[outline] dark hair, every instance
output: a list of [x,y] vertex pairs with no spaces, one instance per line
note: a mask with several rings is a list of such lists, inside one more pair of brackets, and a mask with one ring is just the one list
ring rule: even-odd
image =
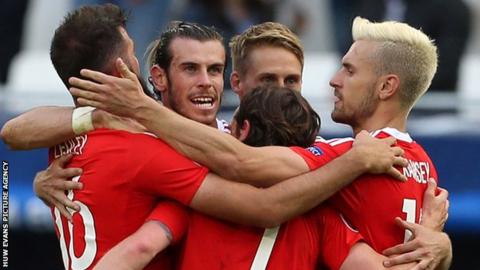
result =
[[[147,61],[150,67],[156,64],[168,73],[168,70],[173,56],[170,49],[171,42],[176,38],[183,38],[204,41],[217,40],[224,46],[222,35],[212,26],[211,27],[196,23],[179,21],[171,21],[166,30],[161,33],[160,37],[151,44],[147,52],[148,57]],[[226,65],[227,58],[225,58],[225,67]]]
[[240,104],[238,111],[234,117],[239,127],[243,124],[244,120],[250,120],[250,131],[244,143],[253,146],[264,146],[271,145],[308,147],[313,144],[320,128],[320,118],[317,114],[299,92],[291,89],[269,85],[258,87],[246,94]]
[[118,6],[111,4],[97,5],[84,6],[68,14],[62,23],[56,30],[51,44],[50,53],[51,60],[58,74],[68,89],[69,86],[68,79],[73,76],[79,77],[81,68],[86,68],[100,71],[106,73],[111,74],[114,67],[114,60],[121,55],[125,50],[125,43],[119,30],[120,27],[125,28],[127,16]]

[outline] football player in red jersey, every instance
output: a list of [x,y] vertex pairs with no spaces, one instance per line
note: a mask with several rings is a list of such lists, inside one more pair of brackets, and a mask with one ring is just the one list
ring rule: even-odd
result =
[[[142,222],[148,219],[149,210],[153,210],[156,196],[168,197],[216,216],[239,222],[257,224],[274,224],[307,210],[320,202],[324,184],[319,180],[306,182],[299,180],[267,189],[260,189],[225,181],[216,176],[207,173],[206,169],[186,159],[164,144],[148,135],[100,129],[61,144],[50,153],[62,156],[69,153],[75,154],[69,165],[83,167],[83,175],[74,179],[74,183],[81,182],[84,186],[83,190],[69,192],[68,198],[75,201],[79,207],[72,219],[73,225],[61,218],[57,207],[54,213],[66,268],[91,268],[111,246],[133,231]],[[206,31],[207,38],[201,39],[203,35],[173,39],[171,47],[176,40],[185,46],[174,46],[182,50],[189,48],[190,54],[175,51],[168,66],[178,72],[176,80],[186,88],[191,87],[191,92],[174,94],[166,92],[172,107],[179,106],[190,111],[201,111],[200,121],[215,123],[215,109],[218,105],[218,94],[212,93],[223,81],[220,77],[223,72],[225,54],[217,35],[209,36],[209,28],[184,22],[180,32],[189,32],[185,29]],[[76,50],[69,47],[83,44],[61,39],[62,34],[70,34],[70,38],[84,38],[83,34],[96,34],[98,31],[85,31],[86,26],[93,21],[87,20],[85,24],[78,24],[76,31],[57,31],[52,47],[52,58],[56,68],[66,85],[68,76],[79,74],[79,65],[91,68],[98,68],[115,76],[115,57],[119,55],[132,62],[133,71],[139,70],[133,51],[133,45],[122,25],[109,30],[119,36],[116,44],[105,45],[102,38],[110,39],[109,32],[93,38],[99,46],[90,46],[89,51],[96,55],[101,49],[109,49],[99,60],[93,55],[85,58],[86,47]],[[332,178],[334,182],[344,179],[350,180],[367,170],[374,172],[378,169],[391,168],[392,162],[401,163],[402,159],[394,158],[399,153],[389,153],[390,158],[380,166],[372,166],[372,159],[362,157],[367,148],[359,146],[345,161],[354,160],[356,165],[348,172],[336,173]],[[72,125],[78,130],[89,124],[82,117],[89,112],[77,110],[78,116]],[[174,76],[165,76],[172,71],[167,69],[156,78],[170,88]],[[86,7],[72,14],[72,19],[83,12],[90,13],[92,8]],[[122,218],[127,210],[136,213],[133,220]],[[62,53],[72,53],[80,52],[77,59],[70,57],[61,57]],[[123,196],[113,208],[104,203]],[[162,230],[167,236],[170,232],[176,239],[174,226]],[[116,230],[109,229],[112,220],[121,220]],[[388,143],[377,143],[377,148],[389,150]],[[93,19],[105,19],[103,15],[99,16],[93,11]],[[81,63],[82,60],[95,60],[102,63]],[[161,169],[165,174],[151,175]],[[264,208],[273,212],[264,216]],[[294,195],[289,186],[296,186]],[[178,57],[188,55],[194,60]],[[375,157],[377,151],[369,148]],[[331,174],[318,170],[321,175]],[[193,198],[191,191],[198,190]],[[153,156],[160,149],[161,155]],[[147,181],[158,177],[159,181]],[[58,45],[59,39],[66,42]],[[194,58],[199,55],[207,58]],[[212,82],[216,77],[218,84]],[[63,46],[71,49],[62,50]],[[132,124],[126,120],[125,125]],[[109,5],[107,9],[116,7]],[[165,215],[166,211],[158,211]]]
[[[437,178],[433,164],[421,148],[405,133],[408,114],[416,101],[427,89],[435,72],[437,64],[436,48],[426,35],[407,25],[395,22],[373,23],[358,18],[354,23],[353,32],[356,40],[351,49],[342,60],[342,67],[332,79],[331,84],[335,89],[336,102],[332,116],[334,120],[350,124],[356,134],[364,128],[377,136],[394,136],[400,145],[407,151],[410,166],[403,170],[403,174],[410,179],[404,184],[397,185],[408,193],[397,192],[394,199],[390,200],[394,190],[399,190],[395,185],[388,186],[374,185],[378,189],[370,189],[376,196],[362,196],[363,200],[354,199],[361,196],[355,185],[339,195],[341,200],[333,199],[332,204],[344,211],[347,219],[364,233],[367,241],[380,251],[394,243],[400,243],[409,238],[409,233],[396,226],[393,217],[400,216],[409,221],[420,221],[420,208],[427,181],[430,177]],[[220,174],[228,177],[246,180],[257,185],[270,185],[274,182],[309,170],[306,164],[313,165],[299,156],[294,156],[289,149],[269,148],[250,148],[235,141],[231,138],[204,128],[197,124],[187,120],[182,120],[160,106],[144,107],[144,111],[125,110],[123,103],[105,105],[89,93],[78,91],[74,93],[91,99],[85,104],[94,104],[115,113],[137,118],[156,134],[193,159],[206,164]],[[348,139],[328,142],[319,140],[312,149],[312,153],[325,153],[342,154],[342,147],[348,148]],[[446,247],[443,261],[435,261],[435,265],[448,266],[451,256],[451,248]],[[128,92],[130,99],[139,101],[138,90]],[[369,188],[371,180],[359,181],[356,185]],[[401,256],[389,262],[399,262],[407,257]],[[192,130],[179,135],[174,130]],[[104,91],[102,94],[112,99],[111,92]],[[144,118],[148,110],[152,110],[150,119]],[[376,231],[385,224],[389,230]],[[190,134],[201,134],[196,138],[191,138]],[[365,203],[365,198],[372,199],[369,204]],[[446,234],[439,234],[438,237],[446,238]],[[425,265],[432,258],[425,258]],[[368,205],[368,210],[360,213],[358,209],[366,210]],[[383,213],[379,220],[377,213]],[[397,36],[390,33],[402,33]],[[410,191],[409,186],[416,187]],[[215,138],[208,141],[204,138]],[[108,81],[101,81],[104,85]],[[95,89],[96,94],[101,93]]]

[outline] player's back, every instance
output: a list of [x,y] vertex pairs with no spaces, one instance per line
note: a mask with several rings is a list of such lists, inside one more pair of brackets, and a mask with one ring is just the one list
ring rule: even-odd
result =
[[[267,269],[314,269],[321,264],[326,265],[328,269],[338,269],[352,247],[361,237],[345,225],[336,212],[324,207],[319,206],[305,214],[292,219],[281,225],[275,239],[272,252],[268,259]],[[189,228],[179,256],[178,269],[209,269],[213,270],[228,269],[233,270],[250,269],[258,249],[265,230],[261,228],[236,224],[217,219],[192,211],[190,217]],[[328,162],[334,154],[333,150],[320,153],[320,149],[313,147],[307,150],[299,147],[291,147],[291,149],[301,156],[314,155],[316,161]]]
[[[411,222],[419,223],[424,192],[427,186],[427,181],[430,177],[437,180],[436,170],[431,160],[422,147],[411,139],[409,135],[390,128],[386,128],[373,134],[376,138],[384,138],[388,136],[393,136],[397,139],[397,143],[405,152],[405,157],[408,161],[408,166],[403,169],[403,174],[408,178],[407,182],[397,181],[386,175],[373,175],[367,174],[362,176],[332,197],[329,202],[335,209],[342,213],[349,222],[360,231],[365,240],[378,252],[382,252],[384,249],[403,242],[410,236],[410,232],[403,230],[393,222],[396,216]],[[341,154],[351,148],[352,140],[332,140],[331,145]]]
[[[150,160],[154,158],[155,152],[154,148],[158,150],[158,155],[169,155],[171,150],[161,141],[149,135],[109,130],[98,130],[73,139],[51,149],[51,155],[55,158],[68,153],[75,153],[68,167],[82,168],[82,175],[73,180],[83,182],[83,189],[69,193],[68,197],[80,205],[81,210],[73,215],[73,225],[68,224],[64,218],[60,218],[58,210],[54,210],[54,215],[57,232],[59,236],[63,259],[68,268],[85,269],[90,269],[106,252],[123,239],[137,230],[145,221],[158,202],[159,192],[147,190],[144,184],[148,181],[162,181],[161,167],[157,168],[159,177],[154,179],[148,179],[148,174],[143,173]],[[168,260],[156,261],[147,269],[167,269]],[[168,157],[165,157],[165,163],[168,163]]]
[[[362,237],[346,227],[336,212],[330,209],[322,207],[318,207],[308,213],[293,219],[281,225],[275,239],[272,252],[268,259],[267,269],[316,269],[321,265],[326,265],[328,269],[337,269],[346,257],[350,249]],[[251,268],[265,229],[235,224],[209,217],[200,213],[192,212],[190,219],[189,228],[182,247],[177,265],[178,269],[242,270]]]

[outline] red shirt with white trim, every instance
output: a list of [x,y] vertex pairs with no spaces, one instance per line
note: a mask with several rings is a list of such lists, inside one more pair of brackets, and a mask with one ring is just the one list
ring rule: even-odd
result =
[[[83,189],[69,192],[68,197],[81,205],[81,210],[73,215],[73,224],[71,225],[59,214],[58,210],[52,209],[63,258],[66,269],[91,269],[105,253],[119,242],[137,230],[146,220],[154,219],[164,223],[172,233],[174,241],[180,237],[185,228],[186,217],[181,208],[171,204],[156,207],[163,198],[173,199],[185,205],[189,204],[207,174],[208,170],[178,153],[168,145],[155,137],[145,134],[134,134],[123,131],[101,129],[76,137],[49,150],[51,159],[70,153],[75,154],[67,167],[82,168],[82,176],[73,180],[83,182]],[[170,269],[170,258],[161,254],[164,258],[155,260],[145,269]]]
[[[315,269],[322,266],[332,269],[338,269],[346,258],[351,247],[363,238],[358,233],[349,228],[335,211],[326,207],[317,207],[306,214],[293,219],[282,225],[277,236],[272,252],[267,265],[267,269]],[[250,269],[264,232],[264,228],[259,228],[241,225],[223,221],[192,211],[190,217],[190,223],[183,247],[180,253],[178,264],[178,269],[207,269],[211,270],[222,269]],[[295,146],[294,151],[300,154],[309,155],[310,151]]]
[[[437,173],[433,163],[424,149],[407,134],[392,128],[386,128],[372,133],[373,137],[382,138],[392,136],[397,139],[397,143],[405,152],[405,156],[408,160],[408,166],[400,170],[409,179],[404,183],[393,179],[386,175],[375,175],[367,174],[363,175],[331,198],[328,203],[343,215],[362,235],[367,243],[378,252],[390,247],[404,242],[410,235],[409,231],[403,230],[393,222],[396,216],[411,222],[419,223],[421,216],[421,209],[423,202],[423,195],[427,186],[427,181],[430,177],[437,180]],[[353,142],[353,138],[344,138],[325,141],[318,147],[323,147],[326,142],[340,155],[349,150]],[[312,170],[324,165],[324,160],[319,160],[313,154],[305,159]]]

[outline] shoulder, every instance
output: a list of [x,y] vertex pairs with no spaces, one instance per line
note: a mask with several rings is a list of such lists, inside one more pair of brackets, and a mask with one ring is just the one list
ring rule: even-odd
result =
[[329,139],[327,140],[317,136],[317,140],[315,142],[314,146],[333,152],[335,155],[339,155],[344,153],[350,149],[351,148],[354,141],[354,138],[350,137],[346,137]]

